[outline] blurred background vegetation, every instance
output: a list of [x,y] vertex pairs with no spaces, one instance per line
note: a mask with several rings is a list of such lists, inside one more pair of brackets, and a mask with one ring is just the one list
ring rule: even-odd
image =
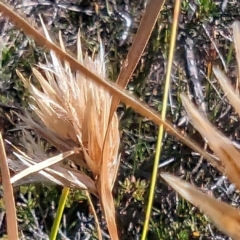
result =
[[[224,98],[216,80],[212,75],[211,67],[214,63],[226,69],[234,85],[235,79],[236,64],[232,48],[231,25],[234,20],[240,19],[240,3],[236,0],[183,0],[179,24],[171,87],[169,94],[168,119],[175,125],[190,135],[204,146],[204,141],[189,123],[180,100],[180,93],[188,93],[197,104],[203,99],[209,119],[238,145],[239,137],[239,120],[232,108]],[[127,0],[83,0],[56,1],[52,0],[9,0],[8,3],[27,16],[29,20],[40,26],[38,14],[41,14],[53,37],[58,38],[58,31],[62,31],[66,46],[74,52],[76,48],[77,29],[81,29],[83,49],[93,56],[98,52],[100,37],[105,47],[109,78],[115,81],[137,30],[148,0],[131,1]],[[121,103],[118,110],[120,120],[121,142],[121,164],[114,192],[117,208],[120,239],[140,239],[147,201],[158,128],[151,122],[137,114]],[[0,24],[1,41],[0,72],[0,123],[4,131],[4,137],[16,144],[21,136],[15,131],[11,131],[19,120],[12,112],[23,108],[28,109],[28,95],[15,73],[16,68],[31,78],[31,66],[44,61],[44,51],[28,38],[1,17]],[[198,239],[229,239],[216,229],[200,211],[180,197],[159,178],[156,191],[148,239],[179,240]],[[174,1],[167,0],[161,13],[146,49],[127,89],[155,109],[161,110],[161,101],[163,92]],[[197,154],[177,141],[171,136],[165,134],[161,162],[160,170],[168,171],[192,182],[217,198],[239,206],[239,196],[232,185]],[[36,184],[15,188],[17,202],[19,223],[22,239],[47,239],[51,228],[61,192],[61,187]],[[93,216],[89,208],[84,192],[72,191],[66,207],[59,239],[97,239]],[[6,232],[4,204],[1,199],[0,232],[3,240]],[[104,218],[101,222],[104,239],[109,239]],[[93,199],[100,215],[101,213],[97,199]],[[189,59],[195,64],[189,65]]]

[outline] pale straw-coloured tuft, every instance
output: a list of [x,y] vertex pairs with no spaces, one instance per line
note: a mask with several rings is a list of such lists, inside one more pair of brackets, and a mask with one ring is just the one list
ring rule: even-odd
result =
[[[193,125],[202,135],[221,162],[224,168],[222,173],[228,177],[230,181],[234,183],[239,190],[240,188],[240,154],[239,150],[235,148],[231,141],[214,127],[203,113],[192,104],[187,97],[182,96],[182,101],[184,106],[187,111]],[[189,201],[203,210],[213,221],[219,229],[234,239],[240,239],[240,211],[224,203],[222,203],[198,190],[196,187],[173,176],[164,173],[162,176],[176,191]],[[225,73],[217,67],[213,67],[213,71],[230,103],[235,109],[240,117],[240,100],[239,95],[232,86]],[[239,75],[237,81],[239,80],[240,76],[240,22],[237,21],[233,23],[233,37],[235,46],[238,71],[237,71]]]
[[[118,239],[117,229],[115,221],[115,209],[112,194],[112,188],[114,184],[118,169],[120,158],[118,153],[120,141],[118,117],[115,112],[109,124],[109,116],[112,96],[102,88],[89,80],[87,76],[72,71],[67,62],[63,62],[56,56],[54,52],[50,52],[51,61],[46,57],[47,65],[39,64],[40,69],[32,68],[34,76],[39,82],[41,89],[37,88],[18,71],[17,73],[30,93],[33,101],[30,105],[32,110],[37,116],[31,116],[27,112],[25,116],[19,116],[25,123],[29,127],[35,130],[35,132],[57,148],[60,153],[68,154],[68,159],[85,171],[85,172],[77,172],[63,165],[60,161],[64,156],[59,157],[59,162],[46,168],[41,168],[41,174],[51,180],[51,177],[55,179],[54,183],[60,182],[63,185],[70,185],[74,187],[82,187],[99,196],[105,215],[109,230],[110,235],[112,239]],[[80,37],[80,32],[77,39],[77,58],[83,65],[101,78],[106,79],[106,74],[103,45],[100,43],[99,56],[93,59],[82,53]],[[32,155],[27,157],[17,155],[22,162],[36,170],[34,163],[40,162],[47,158]],[[45,26],[42,22],[44,32],[48,40],[52,41]],[[65,50],[61,34],[59,35],[61,50]],[[91,171],[93,177],[91,179],[85,175],[87,171]],[[26,164],[26,158],[30,158],[30,160]],[[45,160],[47,165],[51,164]]]

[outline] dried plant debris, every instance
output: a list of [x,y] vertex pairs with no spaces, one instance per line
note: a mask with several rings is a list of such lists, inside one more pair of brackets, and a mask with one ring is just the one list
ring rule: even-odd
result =
[[[13,183],[30,174],[34,177],[34,172],[38,172],[54,184],[60,184],[66,186],[76,187],[87,190],[94,194],[99,196],[105,215],[110,235],[112,239],[118,239],[117,230],[115,220],[115,209],[111,191],[117,174],[120,159],[118,152],[120,137],[118,127],[118,119],[115,112],[109,124],[109,117],[111,102],[111,95],[103,89],[97,85],[88,81],[87,77],[77,72],[72,72],[67,62],[62,63],[57,57],[54,52],[50,52],[51,60],[46,59],[47,65],[39,64],[39,70],[33,68],[32,70],[41,87],[41,91],[36,87],[18,71],[18,75],[23,82],[25,87],[29,90],[32,101],[30,106],[36,116],[33,118],[28,114],[22,115],[18,114],[28,128],[32,128],[38,134],[45,139],[62,153],[57,156],[53,157],[46,160],[45,153],[38,144],[34,144],[34,140],[25,132],[23,135],[25,152],[26,154],[19,150],[15,154],[23,164],[30,167],[20,172],[11,179]],[[94,60],[83,54],[79,32],[78,36],[77,57],[79,61],[95,74],[104,79],[106,78],[106,73],[103,47],[100,42],[100,53]],[[66,166],[61,163],[63,159],[67,158],[83,170],[77,171]],[[45,34],[50,42],[50,37],[45,26],[42,21]],[[62,50],[66,50],[60,33],[60,43]],[[91,171],[92,179],[86,175],[86,171]],[[16,167],[19,169],[19,162]]]
[[197,188],[190,184],[176,177],[166,174],[160,174],[170,185],[185,198],[192,203],[203,210],[213,221],[219,229],[234,239],[239,239],[240,237],[239,221],[240,221],[239,211],[226,203],[220,202],[198,190]]
[[[178,192],[185,198],[204,211],[213,221],[219,229],[234,239],[240,239],[239,219],[239,210],[225,203],[217,201],[217,200],[203,193],[192,185],[168,174],[162,174],[161,176]],[[182,100],[192,123],[205,139],[218,158],[223,163],[224,169],[223,173],[235,185],[237,189],[240,189],[240,184],[239,179],[240,173],[239,162],[238,160],[240,156],[239,150],[235,147],[233,143],[213,126],[206,117],[206,115],[195,107],[185,96],[182,96]],[[215,66],[213,70],[224,92],[230,103],[235,109],[238,114],[240,114],[239,106],[240,102],[239,95],[233,87],[224,72]],[[236,58],[239,65],[240,61],[239,43],[237,40],[240,36],[240,22],[237,21],[233,23],[233,34],[236,52]]]

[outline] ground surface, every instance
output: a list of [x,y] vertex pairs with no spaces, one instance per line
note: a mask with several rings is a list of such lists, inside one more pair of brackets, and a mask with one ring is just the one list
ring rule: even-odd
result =
[[[236,66],[234,56],[231,52],[232,47],[231,32],[231,25],[234,20],[240,19],[240,3],[236,1],[228,1],[226,9],[221,1],[200,0],[196,1],[183,1],[181,15],[179,22],[179,31],[172,75],[172,82],[169,97],[168,119],[200,142],[204,143],[188,122],[184,111],[179,100],[179,94],[184,92],[190,95],[197,104],[203,100],[208,115],[212,122],[234,141],[239,142],[239,129],[238,118],[224,97],[216,80],[211,74],[211,64],[225,65],[234,84]],[[137,29],[146,4],[145,0],[139,1],[79,1],[75,0],[67,1],[40,1],[8,1],[21,12],[26,14],[29,19],[39,24],[38,14],[41,14],[53,36],[57,37],[58,30],[62,31],[67,46],[74,51],[78,28],[80,28],[83,38],[83,46],[90,54],[98,50],[98,35],[102,38],[105,48],[108,62],[109,78],[115,80],[124,59],[131,44],[132,38]],[[147,200],[155,149],[158,128],[122,104],[119,108],[119,115],[121,122],[122,144],[121,148],[122,158],[119,174],[114,192],[118,210],[118,221],[121,239],[140,239]],[[148,239],[182,239],[228,239],[216,229],[200,211],[178,196],[159,178],[156,191],[153,210]],[[4,127],[5,137],[13,141],[17,139],[16,132],[7,132],[14,127],[6,118],[6,114],[12,118],[11,107],[27,106],[27,95],[21,83],[14,72],[17,67],[30,77],[31,71],[29,66],[43,60],[43,53],[32,41],[1,19],[1,31],[4,43],[1,62],[2,66],[0,82],[0,100],[8,106],[2,106],[1,123]],[[167,1],[161,14],[147,48],[128,88],[143,100],[156,109],[161,110],[161,101],[163,93],[173,7],[173,1]],[[188,180],[219,198],[236,206],[239,206],[239,196],[229,182],[217,172],[196,153],[184,146],[173,137],[165,135],[161,162],[172,161],[163,170],[171,172]],[[61,191],[59,187],[39,186],[30,186],[16,190],[19,213],[19,222],[26,239],[46,239],[52,224],[53,216]],[[62,236],[66,235],[70,239],[95,239],[94,219],[89,212],[86,199],[80,192],[72,193],[66,211],[65,222],[62,228]],[[108,239],[104,221],[101,221],[105,239]],[[189,58],[195,63],[196,67],[188,65]],[[2,236],[6,230],[3,223],[1,229]],[[127,21],[131,21],[131,26],[127,28]]]

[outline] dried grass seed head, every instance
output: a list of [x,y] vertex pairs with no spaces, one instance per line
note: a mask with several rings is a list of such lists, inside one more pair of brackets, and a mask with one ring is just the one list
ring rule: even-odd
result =
[[[41,72],[33,67],[33,73],[40,84],[42,89],[40,90],[33,85],[29,80],[27,80],[18,72],[19,76],[29,90],[34,102],[30,105],[41,121],[33,121],[31,117],[22,117],[28,125],[29,124],[46,139],[61,151],[72,150],[73,145],[75,148],[82,147],[82,157],[84,160],[77,157],[72,158],[75,163],[81,165],[86,164],[95,176],[99,176],[103,157],[107,159],[109,180],[108,178],[109,186],[113,186],[119,162],[118,150],[120,141],[118,126],[118,119],[115,112],[109,125],[109,115],[111,103],[111,95],[105,90],[89,80],[88,77],[83,75],[78,72],[72,72],[67,62],[63,62],[56,56],[54,52],[50,52],[51,61],[46,59],[47,65],[40,64]],[[77,49],[78,61],[101,78],[106,78],[106,74],[103,47],[100,43],[100,52],[97,58],[93,59],[87,56],[83,57],[80,38],[80,34],[78,34]],[[52,41],[44,25],[43,26],[45,34],[49,41]],[[65,50],[62,38],[60,33],[60,44],[62,49]],[[68,142],[71,147],[67,148]]]

